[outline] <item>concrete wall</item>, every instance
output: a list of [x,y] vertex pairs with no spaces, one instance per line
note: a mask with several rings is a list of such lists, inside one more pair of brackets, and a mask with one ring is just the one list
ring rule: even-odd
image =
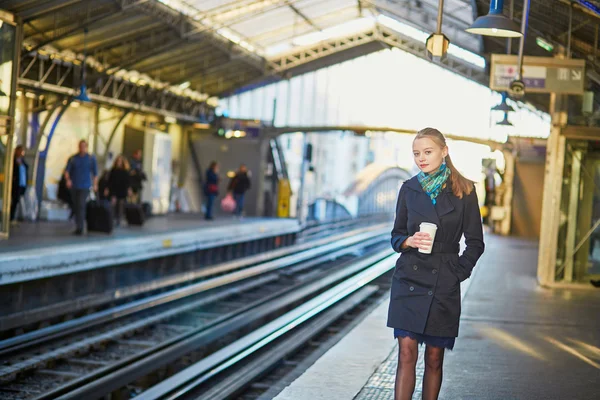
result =
[[[242,163],[246,164],[250,173],[251,183],[251,189],[246,193],[244,210],[246,215],[251,216],[259,215],[259,202],[262,201],[259,195],[259,179],[262,179],[260,164],[261,160],[260,153],[260,141],[253,139],[226,140],[213,137],[204,137],[193,141],[193,146],[199,162],[202,182],[204,182],[205,176],[205,172],[210,162],[217,161],[219,165],[219,173],[220,179],[219,192],[219,196],[215,204],[215,210],[218,215],[220,213],[219,202],[225,196],[227,187],[230,180],[226,174],[235,172]],[[200,188],[191,191],[191,185],[188,180],[198,176],[194,173],[190,173],[186,185],[190,190],[190,194],[194,195]],[[190,170],[197,167],[190,165]]]

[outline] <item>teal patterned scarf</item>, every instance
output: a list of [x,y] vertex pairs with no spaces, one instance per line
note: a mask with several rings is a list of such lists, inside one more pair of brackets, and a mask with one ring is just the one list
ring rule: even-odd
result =
[[437,170],[428,174],[421,171],[417,176],[418,180],[426,194],[431,198],[433,204],[436,205],[436,198],[439,194],[443,188],[444,183],[446,182],[452,171],[447,167],[445,162]]

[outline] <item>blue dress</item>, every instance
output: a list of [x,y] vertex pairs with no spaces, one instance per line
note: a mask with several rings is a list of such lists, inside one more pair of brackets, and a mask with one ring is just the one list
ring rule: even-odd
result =
[[394,328],[394,338],[398,338],[399,336],[404,338],[409,337],[417,340],[419,344],[425,343],[426,345],[448,349],[452,351],[455,343],[455,337],[450,337],[434,336],[425,334],[421,334],[412,332],[405,330]]

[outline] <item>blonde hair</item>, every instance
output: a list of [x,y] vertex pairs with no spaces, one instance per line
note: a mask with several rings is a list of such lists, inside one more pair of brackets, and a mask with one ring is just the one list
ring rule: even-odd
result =
[[[451,173],[450,177],[452,185],[452,190],[455,196],[461,199],[464,195],[468,195],[472,192],[474,183],[466,178],[457,170],[452,161],[449,154],[445,157],[447,167],[450,169]],[[414,140],[424,138],[428,138],[432,140],[443,149],[446,147],[446,139],[440,131],[434,128],[426,128],[418,131]]]
[[118,165],[119,160],[122,160],[123,164],[123,169],[128,171],[130,168],[130,166],[128,161],[126,157],[122,155],[118,155],[120,156],[117,156],[113,164],[112,168],[115,169],[119,166]]

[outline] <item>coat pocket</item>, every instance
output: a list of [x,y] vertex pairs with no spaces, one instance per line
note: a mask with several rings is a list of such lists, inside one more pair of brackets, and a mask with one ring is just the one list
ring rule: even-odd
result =
[[393,276],[396,278],[401,278],[406,276],[405,271],[405,266],[408,262],[406,254],[403,254],[397,259]]
[[469,275],[465,275],[463,268],[460,264],[458,260],[458,256],[453,256],[449,261],[448,263],[454,276],[456,277],[458,282],[457,283],[459,284],[465,280],[469,277]]

